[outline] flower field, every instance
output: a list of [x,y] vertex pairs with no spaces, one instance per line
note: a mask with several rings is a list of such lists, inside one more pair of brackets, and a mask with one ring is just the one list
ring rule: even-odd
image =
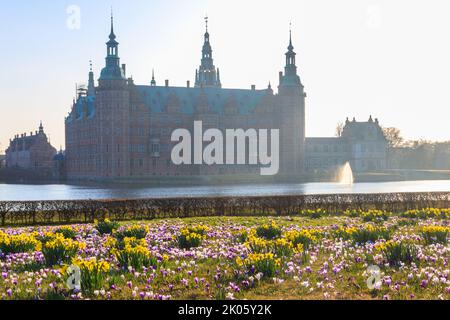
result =
[[450,299],[450,210],[427,209],[395,214],[378,211],[347,211],[338,216],[328,215],[324,210],[304,211],[292,217],[229,217],[156,220],[142,222],[118,223],[107,220],[90,225],[75,225],[59,227],[0,228],[0,300],[15,299],[125,299],[148,300],[203,299],[397,299],[407,300],[428,299]]

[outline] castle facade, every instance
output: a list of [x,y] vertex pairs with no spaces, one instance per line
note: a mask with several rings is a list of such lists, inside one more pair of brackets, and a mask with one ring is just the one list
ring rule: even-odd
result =
[[307,157],[305,162],[306,170],[312,172],[327,170],[335,170],[348,162],[354,171],[359,172],[375,172],[385,170],[389,168],[388,161],[388,143],[378,119],[373,119],[371,115],[368,121],[360,122],[355,119],[351,120],[347,119],[338,137],[322,138],[316,138],[310,137],[306,138],[306,151]]
[[248,89],[223,89],[219,69],[214,65],[210,34],[206,26],[200,67],[196,70],[194,86],[188,82],[185,87],[171,87],[167,79],[163,85],[157,85],[154,74],[149,84],[135,84],[133,79],[127,77],[125,64],[120,64],[119,46],[114,30],[113,18],[111,18],[111,29],[107,45],[106,63],[96,84],[91,66],[87,88],[80,91],[65,122],[66,151],[65,156],[65,170],[68,179],[105,179],[166,176],[259,175],[259,166],[238,164],[208,165],[204,164],[190,165],[175,165],[171,160],[171,152],[176,143],[170,140],[173,131],[181,128],[193,131],[194,122],[202,121],[204,131],[210,128],[222,130],[233,129],[279,129],[279,176],[301,174],[305,167],[305,91],[297,71],[296,56],[291,36],[287,50],[284,72],[280,72],[277,94],[270,85],[261,91],[252,86]]
[[8,168],[24,169],[44,173],[51,173],[53,166],[53,158],[57,152],[55,148],[51,145],[41,122],[38,131],[32,132],[28,135],[24,133],[16,136],[10,140],[10,144],[6,150],[5,161],[5,166]]

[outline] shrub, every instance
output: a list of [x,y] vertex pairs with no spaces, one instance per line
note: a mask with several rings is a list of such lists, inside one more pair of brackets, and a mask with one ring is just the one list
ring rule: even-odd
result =
[[404,219],[400,219],[397,223],[397,227],[409,226],[413,226],[417,225],[418,221],[414,219],[410,219],[402,218]]
[[256,233],[258,237],[264,238],[269,240],[279,238],[282,234],[282,230],[273,222],[270,224],[266,224],[257,228]]
[[178,246],[183,249],[188,249],[192,248],[201,246],[202,241],[206,239],[206,235],[202,235],[195,232],[191,232],[189,228],[183,228],[177,238]]
[[448,238],[450,230],[450,227],[438,226],[426,226],[422,228],[421,228],[420,232],[426,243],[427,244],[439,243],[443,244],[447,244],[448,242]]
[[116,234],[115,232],[115,237],[120,241],[121,241],[125,238],[145,239],[149,231],[149,230],[148,226],[136,225],[131,225],[133,226],[128,226],[117,230]]
[[364,222],[375,222],[379,223],[388,220],[390,216],[390,213],[384,211],[378,210],[368,210],[370,211],[362,212],[361,212],[360,216]]
[[281,239],[276,239],[270,242],[271,249],[270,251],[276,255],[278,257],[288,257],[295,253],[298,253],[303,252],[303,245],[299,244],[294,245],[293,243],[288,240],[284,238],[279,238]]
[[314,219],[318,219],[326,215],[328,213],[324,210],[319,208],[320,209],[310,210],[302,210],[300,213],[300,215],[310,218]]
[[236,241],[239,243],[244,243],[248,241],[249,237],[249,233],[246,231],[241,231],[243,232],[239,232],[236,236]]
[[111,266],[108,262],[102,261],[98,261],[94,258],[89,260],[75,259],[72,262],[72,264],[79,267],[81,272],[81,290],[86,293],[91,293],[102,288],[106,277],[109,272],[110,272]]
[[398,266],[402,263],[407,263],[409,264],[417,260],[417,255],[418,251],[415,245],[412,243],[404,241],[386,241],[388,242],[379,243],[375,245],[375,250],[381,253],[389,264],[392,266]]
[[400,215],[403,217],[410,218],[427,219],[431,218],[442,219],[450,219],[450,209],[425,208],[427,209],[414,210],[410,210],[405,212]]
[[243,267],[251,274],[262,273],[264,277],[273,277],[276,273],[277,269],[281,266],[281,259],[276,259],[273,253],[252,253],[245,259],[237,258],[236,263],[239,267]]
[[5,254],[16,253],[22,253],[36,251],[40,251],[41,246],[40,242],[32,235],[21,234],[19,235],[8,235],[0,230],[0,251]]
[[269,253],[270,251],[270,245],[271,241],[263,238],[261,238],[254,236],[249,236],[245,244],[252,252],[257,253]]
[[42,235],[39,235],[36,237],[38,241],[40,241],[43,245],[52,240],[55,239],[56,235],[56,234],[51,232],[47,232]]
[[294,246],[301,244],[304,248],[308,250],[312,244],[313,244],[318,240],[319,232],[315,230],[308,230],[304,229],[306,230],[296,231],[298,230],[290,231],[286,232],[284,236],[287,239],[292,242]]
[[42,247],[42,252],[44,256],[47,266],[52,267],[50,266],[58,265],[65,262],[70,262],[77,253],[79,249],[83,249],[85,246],[85,244],[73,241],[74,240],[64,238],[61,234],[56,234],[54,238],[46,243]]
[[355,210],[348,210],[344,211],[343,215],[348,216],[354,218],[360,217],[365,222],[380,222],[387,221],[391,215],[391,213],[385,211],[379,210],[370,209],[366,211],[358,209],[359,210],[353,209]]
[[336,231],[336,236],[344,239],[345,240],[351,240],[356,243],[363,244],[369,242],[375,242],[381,239],[389,240],[391,237],[391,231],[384,227],[375,227],[372,225],[367,225],[362,227],[347,227],[341,228]]
[[56,229],[55,232],[56,233],[62,234],[66,239],[73,239],[75,238],[77,233],[76,232],[73,228],[69,227],[63,227]]
[[279,257],[288,257],[295,253],[303,252],[303,245],[299,244],[294,244],[286,238],[280,238],[272,240],[268,240],[254,236],[250,236],[247,242],[246,241],[246,246],[254,253],[272,253]]
[[130,267],[140,271],[145,267],[157,266],[157,258],[151,254],[144,239],[129,238],[125,238],[124,241],[125,247],[122,249],[113,248],[112,252],[117,259],[121,268],[126,269]]
[[347,210],[343,212],[344,215],[352,218],[356,218],[359,217],[361,210],[351,210],[347,209]]
[[188,227],[188,229],[191,233],[195,233],[203,236],[206,235],[209,230],[210,229],[206,226],[202,224],[194,226],[191,227]]
[[113,222],[108,219],[103,220],[105,221],[96,221],[95,226],[95,227],[101,235],[107,234],[111,234],[120,227],[118,222]]

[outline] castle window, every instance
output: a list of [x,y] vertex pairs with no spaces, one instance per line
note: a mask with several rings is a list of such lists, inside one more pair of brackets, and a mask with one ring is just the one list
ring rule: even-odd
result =
[[160,144],[158,143],[153,143],[152,146],[152,153],[159,153],[160,151]]

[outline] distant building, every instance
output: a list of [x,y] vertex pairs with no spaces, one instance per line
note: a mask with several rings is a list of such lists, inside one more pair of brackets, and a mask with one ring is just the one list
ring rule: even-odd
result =
[[6,155],[0,155],[0,169],[6,167]]
[[64,180],[66,176],[65,171],[65,155],[64,153],[61,149],[53,158],[53,165],[52,178],[56,180]]
[[357,122],[355,118],[351,121],[347,120],[340,137],[324,138],[306,138],[306,167],[307,171],[334,169],[345,164],[346,162],[350,163],[354,171],[359,172],[377,171],[387,169],[387,154],[388,144],[378,120],[378,119],[373,120],[371,116],[368,122]]
[[35,133],[31,132],[30,135],[25,134],[17,135],[10,142],[9,146],[6,151],[6,167],[11,168],[17,168],[43,172],[50,172],[53,167],[53,158],[57,152],[55,148],[50,143],[41,123],[38,130]]

